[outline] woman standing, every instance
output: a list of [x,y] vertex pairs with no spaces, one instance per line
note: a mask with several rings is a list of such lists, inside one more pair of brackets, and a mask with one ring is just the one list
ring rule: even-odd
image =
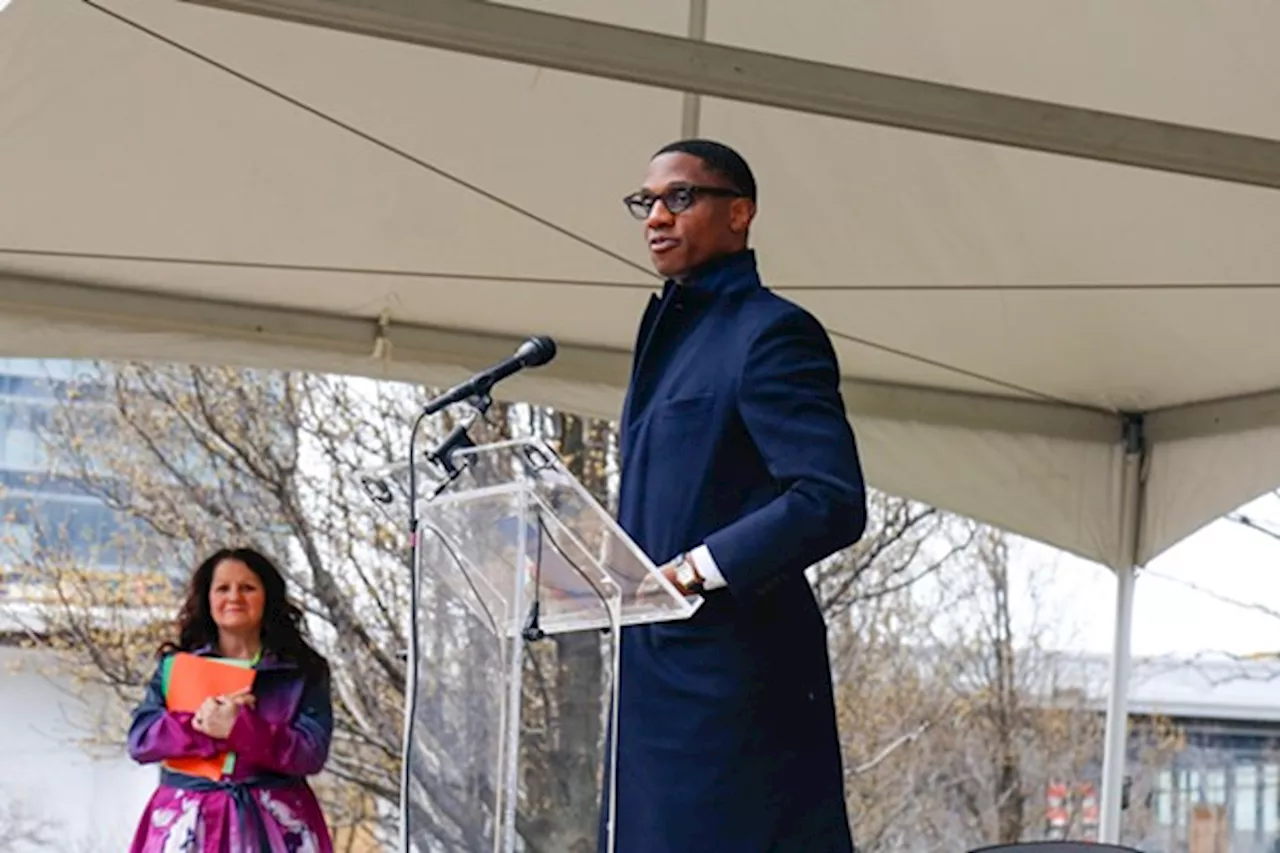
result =
[[[267,557],[248,548],[218,550],[201,564],[193,576],[179,618],[179,641],[161,647],[161,662],[141,704],[134,711],[128,739],[131,758],[143,764],[184,757],[208,758],[230,753],[219,781],[162,768],[160,783],[144,812],[129,853],[331,853],[332,844],[322,811],[305,777],[320,772],[327,758],[333,726],[328,663],[302,637],[302,611],[287,600],[284,577]],[[194,713],[168,711],[165,698],[166,664],[176,651],[218,658],[257,670],[251,690],[207,699]]]

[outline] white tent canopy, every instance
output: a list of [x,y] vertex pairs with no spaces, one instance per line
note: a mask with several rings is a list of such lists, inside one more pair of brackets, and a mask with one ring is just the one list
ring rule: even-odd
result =
[[334,26],[330,29],[164,0],[14,0],[0,15],[0,346],[5,354],[136,357],[255,364],[449,382],[507,354],[528,333],[552,334],[562,347],[555,365],[505,383],[504,394],[594,414],[617,415],[638,317],[655,285],[638,231],[620,204],[658,145],[690,132],[730,141],[750,159],[762,188],[755,238],[767,283],[818,314],[842,358],[847,402],[874,485],[963,513],[1115,567],[1122,581],[1103,837],[1115,837],[1132,570],[1217,516],[1280,482],[1280,200],[1280,6],[1262,0],[1047,3],[1000,0],[903,4],[717,0],[538,0],[506,5],[465,0],[218,0],[216,4]]

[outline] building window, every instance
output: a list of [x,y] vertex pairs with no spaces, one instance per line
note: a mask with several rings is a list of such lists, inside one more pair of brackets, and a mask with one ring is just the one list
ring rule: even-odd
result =
[[1156,788],[1155,805],[1156,819],[1159,825],[1167,827],[1173,824],[1173,798],[1174,776],[1172,771],[1166,770],[1159,773]]
[[1263,770],[1262,802],[1262,828],[1265,833],[1271,834],[1280,830],[1280,766],[1273,764],[1266,764]]
[[1233,828],[1235,832],[1255,832],[1257,828],[1257,797],[1258,775],[1256,766],[1243,764],[1235,768],[1235,778]]
[[1204,773],[1204,801],[1212,805],[1225,805],[1227,801],[1226,778],[1226,770],[1209,770]]

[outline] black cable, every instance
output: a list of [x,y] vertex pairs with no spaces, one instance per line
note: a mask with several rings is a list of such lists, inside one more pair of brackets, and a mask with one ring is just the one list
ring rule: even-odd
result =
[[483,611],[490,628],[494,635],[500,637],[501,633],[495,616],[484,600],[466,568],[464,563],[444,532],[434,525],[422,525],[422,528],[431,532],[438,538],[466,581],[468,587]]
[[[587,584],[596,595],[605,611],[610,617],[609,643],[610,679],[610,741],[616,744],[620,678],[618,667],[619,644],[622,626],[620,618],[615,628],[609,603],[603,593],[589,575],[568,554],[546,527],[540,512],[538,517],[541,534],[545,535],[552,545]],[[608,821],[612,825],[616,808],[616,790],[617,764],[616,757],[607,758],[610,773],[607,782],[609,810]],[[612,748],[608,740],[605,745],[606,750]],[[614,849],[611,842],[609,849]]]
[[401,850],[406,853],[410,852],[412,810],[410,806],[412,739],[418,692],[419,594],[418,584],[419,526],[417,503],[417,437],[427,416],[427,412],[422,410],[413,422],[409,439],[408,499],[409,503],[410,553],[409,563],[410,587],[409,603],[410,609],[405,699],[405,712],[402,755],[400,803],[401,813]]
[[[409,507],[410,551],[410,610],[405,699],[405,713],[402,757],[400,801],[401,815],[401,851],[410,853],[411,849],[413,810],[409,803],[412,780],[413,733],[416,721],[419,675],[418,655],[420,642],[418,565],[421,548],[420,533],[424,528],[418,512],[417,493],[417,438],[429,413],[425,410],[420,412],[413,423],[409,439],[409,466],[407,487]],[[425,525],[440,541],[457,567],[484,613],[496,637],[502,636],[492,612],[483,599],[459,555],[443,532],[433,525]],[[444,485],[453,482],[463,472],[464,468],[448,477]]]
[[537,540],[535,556],[534,597],[523,633],[523,638],[527,643],[539,641],[546,636],[540,627],[540,618],[542,567],[543,558],[542,553],[544,527],[541,511],[536,511],[539,533]]
[[541,512],[538,512],[538,521],[540,536],[545,535],[552,546],[577,574],[585,580],[607,612],[609,608],[608,600],[590,577],[556,540],[544,523]]

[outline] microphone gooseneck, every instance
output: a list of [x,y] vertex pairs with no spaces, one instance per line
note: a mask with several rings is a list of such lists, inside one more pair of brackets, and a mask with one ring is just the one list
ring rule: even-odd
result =
[[453,404],[475,397],[486,397],[495,384],[524,369],[546,365],[556,356],[557,350],[554,340],[546,336],[536,336],[528,339],[511,355],[429,401],[423,411],[428,415],[434,414]]

